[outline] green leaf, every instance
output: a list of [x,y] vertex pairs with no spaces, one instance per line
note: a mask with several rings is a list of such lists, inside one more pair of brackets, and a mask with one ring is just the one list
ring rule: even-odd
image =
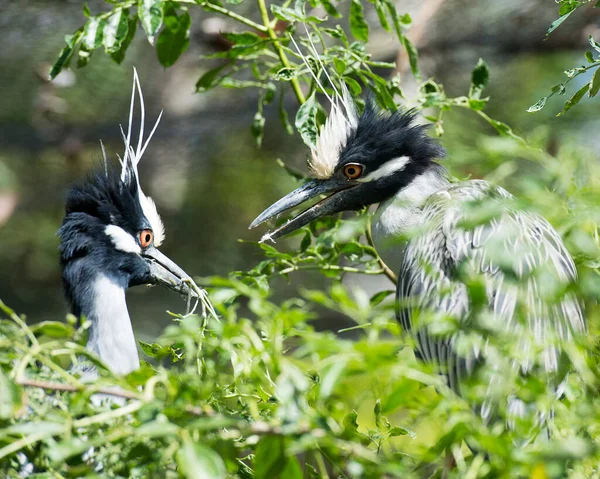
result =
[[103,43],[105,50],[105,52],[111,54],[119,51],[123,42],[128,37],[129,23],[127,13],[122,10],[119,10],[109,17],[103,31]]
[[163,23],[163,15],[162,0],[138,0],[138,16],[145,31],[150,44],[154,45],[155,37]]
[[346,64],[345,61],[337,57],[333,58],[334,67],[337,73],[341,75],[345,72],[346,68]]
[[339,379],[347,365],[348,359],[343,358],[327,366],[320,375],[321,377],[319,393],[319,399],[327,399],[332,393]]
[[600,43],[596,42],[591,34],[589,37],[589,42],[592,47],[593,48],[598,52],[600,53]]
[[189,45],[189,37],[191,22],[191,17],[187,11],[178,16],[174,7],[170,3],[165,7],[164,16],[164,28],[157,38],[156,47],[158,58],[161,64],[166,67],[172,66],[182,53],[186,50]]
[[379,304],[385,299],[389,296],[395,294],[395,290],[384,290],[377,293],[370,298],[370,304],[371,306],[375,306]]
[[135,436],[142,436],[148,438],[154,438],[158,437],[171,436],[176,434],[180,431],[180,427],[164,419],[164,416],[162,420],[156,420],[143,424],[135,430]]
[[163,346],[157,343],[147,343],[142,341],[138,341],[144,353],[149,356],[156,359],[162,359],[168,356],[170,352],[169,348]]
[[281,20],[287,21],[293,23],[299,22],[312,23],[321,23],[325,20],[312,16],[307,17],[297,11],[293,9],[273,4],[271,6],[271,10],[274,16]]
[[70,47],[66,46],[61,50],[58,56],[51,68],[49,75],[50,80],[54,79],[62,70],[68,63],[72,56],[74,49]]
[[244,1],[242,0],[226,0],[226,3],[234,5],[238,5],[242,3]]
[[277,70],[272,76],[273,79],[277,81],[289,81],[293,78],[296,77],[296,69],[289,67],[285,67]]
[[576,9],[579,5],[579,1],[577,0],[559,0],[562,4],[559,10],[559,15],[564,15]]
[[54,321],[44,321],[30,326],[31,331],[37,336],[46,336],[54,338],[70,338],[74,333],[74,328],[70,325],[66,323],[62,322]]
[[399,436],[408,435],[413,438],[416,438],[416,434],[412,431],[408,429],[401,427],[396,426],[391,428],[388,432],[388,437],[394,437]]
[[412,21],[410,15],[406,14],[400,17],[397,12],[395,5],[392,0],[383,0],[387,8],[393,23],[398,39],[408,55],[411,71],[416,81],[420,83],[421,79],[420,71],[418,65],[418,52],[416,48],[408,38],[403,34],[402,27],[410,25]]
[[481,57],[477,64],[472,73],[472,79],[471,83],[476,89],[482,90],[487,85],[489,78],[489,70],[487,64]]
[[336,18],[340,18],[342,16],[341,15],[329,0],[320,0],[321,5],[328,15],[329,15]]
[[594,63],[594,56],[593,54],[589,49],[584,55],[588,62],[589,63]]
[[595,97],[598,92],[600,89],[600,68],[598,68],[594,73],[592,79],[589,84],[589,88],[588,95],[589,98]]
[[187,479],[224,479],[226,476],[226,470],[225,465],[221,457],[215,451],[203,444],[198,442],[193,442],[190,438],[185,438],[181,446],[177,451],[175,458],[180,471]]
[[125,54],[135,35],[137,28],[137,19],[138,18],[134,17],[128,20],[128,25],[127,34],[125,38],[121,43],[120,48],[111,55],[112,60],[118,64],[122,63],[125,57]]
[[579,90],[566,102],[564,107],[562,111],[556,115],[560,117],[578,103],[584,95],[590,88],[589,84],[586,84]]
[[259,147],[261,146],[264,132],[265,118],[261,111],[256,111],[251,127],[251,132],[256,141],[257,146]]
[[266,435],[260,439],[256,447],[253,467],[255,472],[254,479],[270,479],[278,476],[286,465],[285,448],[285,442],[283,436],[273,435]]
[[421,82],[421,75],[420,70],[418,66],[418,52],[416,48],[410,40],[404,35],[401,37],[401,42],[407,53],[409,58],[409,62],[411,69],[412,74],[417,82]]
[[283,86],[280,90],[278,105],[279,118],[285,129],[288,134],[291,135],[293,134],[293,128],[289,120],[287,110],[285,109],[284,98]]
[[347,430],[353,431],[357,431],[358,429],[358,424],[357,422],[358,414],[353,410],[345,416],[343,420],[344,428]]
[[300,248],[301,252],[305,252],[311,244],[311,239],[312,237],[309,231],[307,231],[301,242]]
[[352,78],[345,76],[344,81],[349,88],[350,92],[351,92],[352,96],[356,97],[361,95],[362,91],[362,87],[361,86],[357,81]]
[[89,441],[86,441],[79,438],[72,438],[55,443],[49,452],[49,456],[53,464],[57,465],[76,455],[82,454],[92,446]]
[[487,118],[487,120],[501,136],[509,137],[519,141],[524,144],[525,142],[522,138],[514,133],[510,127],[510,126],[503,122],[491,119],[492,118]]
[[210,89],[219,84],[222,78],[219,75],[224,68],[229,65],[225,64],[214,68],[204,73],[196,83],[196,92],[204,92]]
[[542,109],[545,105],[548,98],[549,97],[544,96],[533,105],[529,107],[526,111],[529,112],[536,112]]
[[222,32],[221,36],[236,45],[252,45],[261,41],[264,40],[253,32],[244,32],[240,33],[230,32]]
[[572,12],[573,11],[570,11],[551,23],[551,24],[546,34],[546,38],[547,37],[555,30],[569,17]]
[[387,19],[386,12],[385,4],[378,0],[374,1],[375,7],[381,27],[388,32],[391,32],[391,27]]
[[281,472],[279,476],[280,479],[303,479],[304,475],[302,469],[298,460],[296,457],[290,457],[287,461],[285,467]]
[[22,405],[20,388],[0,370],[0,419],[8,419],[12,418]]
[[482,99],[473,98],[469,98],[468,101],[470,109],[476,111],[480,111],[484,109],[488,101],[488,98]]
[[51,68],[49,73],[49,77],[52,81],[60,72],[63,68],[67,67],[74,52],[76,46],[79,42],[81,38],[82,32],[78,31],[73,35],[67,35],[65,38],[67,45],[62,49],[54,63]]
[[350,29],[352,34],[356,39],[366,43],[368,41],[369,27],[364,17],[364,12],[362,4],[359,0],[352,0],[350,8]]
[[305,144],[311,148],[315,148],[317,136],[318,136],[318,129],[316,121],[317,107],[317,103],[315,97],[315,92],[313,92],[298,110],[295,121],[295,125],[297,130],[300,134]]
[[97,48],[102,44],[103,36],[103,31],[106,21],[97,17],[91,17],[85,25],[83,34],[82,39],[82,45],[86,50],[91,51]]

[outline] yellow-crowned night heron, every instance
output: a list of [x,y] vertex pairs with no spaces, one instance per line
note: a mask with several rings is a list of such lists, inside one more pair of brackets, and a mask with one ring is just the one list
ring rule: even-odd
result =
[[[526,375],[535,366],[553,375],[558,368],[561,341],[569,340],[585,330],[585,318],[577,299],[567,292],[553,302],[545,298],[544,284],[564,289],[577,278],[575,266],[559,235],[545,219],[509,205],[512,196],[501,188],[480,179],[453,183],[448,180],[444,168],[435,162],[445,154],[438,143],[426,135],[426,127],[414,124],[415,114],[408,112],[382,113],[369,98],[360,117],[345,87],[341,93],[335,92],[329,116],[318,137],[308,164],[315,178],[270,206],[253,221],[251,228],[280,215],[287,210],[322,195],[328,196],[262,238],[272,240],[295,230],[320,217],[348,210],[356,210],[379,203],[373,222],[373,237],[378,250],[387,263],[399,273],[397,317],[406,330],[412,330],[420,357],[440,366],[452,388],[459,392],[461,382],[473,372],[475,365],[486,359],[487,340],[495,328],[506,333],[515,343],[516,356],[510,359],[510,371]],[[465,271],[480,276],[484,280],[487,314],[494,326],[481,329],[482,341],[457,346],[469,324],[473,306],[465,280]],[[483,200],[497,211],[488,221],[477,223],[471,218],[475,202]],[[511,392],[505,404],[510,415],[524,415],[527,405]],[[459,325],[457,330],[445,336],[431,333],[440,329],[435,314],[439,320],[449,318]],[[492,415],[494,400],[484,399],[477,408],[486,421]],[[491,396],[501,372],[490,365],[495,374],[488,375],[487,398]],[[429,324],[414,324],[426,311],[434,315]],[[540,284],[540,272],[547,283]]]
[[[139,367],[138,354],[125,298],[126,288],[144,284],[160,284],[185,296],[206,301],[203,294],[184,271],[156,248],[164,241],[164,227],[153,200],[144,194],[139,184],[138,165],[160,119],[160,115],[148,137],[144,140],[144,104],[137,74],[135,70],[128,131],[123,135],[125,146],[121,172],[117,173],[110,168],[104,151],[104,170],[88,177],[83,183],[73,186],[67,194],[65,218],[59,231],[63,286],[73,314],[91,321],[87,348],[96,354],[115,374],[126,374]],[[140,129],[137,145],[132,145],[132,128],[136,91],[140,102]]]

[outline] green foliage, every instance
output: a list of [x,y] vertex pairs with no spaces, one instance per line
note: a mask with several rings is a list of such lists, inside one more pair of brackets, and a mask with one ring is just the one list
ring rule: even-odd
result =
[[[483,113],[487,100],[479,97],[487,81],[487,66],[481,60],[476,67],[468,96],[446,98],[442,87],[429,80],[422,83],[417,50],[404,33],[413,21],[408,14],[400,14],[391,0],[373,0],[366,3],[354,0],[348,2],[350,32],[354,40],[350,38],[338,23],[342,10],[328,1],[311,1],[310,8],[321,5],[328,16],[321,18],[306,14],[307,4],[301,0],[291,5],[266,4],[264,0],[257,0],[262,24],[237,13],[232,8],[240,2],[228,2],[232,9],[208,1],[194,3],[187,0],[158,1],[154,0],[116,0],[109,2],[113,10],[93,16],[87,11],[87,23],[66,39],[67,45],[60,53],[50,72],[51,79],[70,64],[71,57],[77,52],[79,68],[86,65],[93,51],[102,47],[116,62],[121,62],[135,32],[135,25],[140,22],[150,44],[155,46],[159,63],[165,67],[171,66],[187,50],[191,25],[190,9],[195,7],[223,15],[230,20],[232,30],[220,33],[231,46],[225,51],[205,54],[202,58],[209,65],[196,84],[197,92],[207,92],[217,87],[240,89],[255,88],[262,92],[251,130],[258,144],[262,141],[266,123],[262,108],[270,102],[279,86],[282,106],[284,95],[290,90],[301,105],[309,98],[309,105],[302,105],[294,124],[307,144],[313,145],[322,116],[316,113],[323,111],[315,94],[319,88],[315,76],[331,94],[343,81],[357,100],[367,91],[372,91],[381,106],[391,111],[397,110],[396,96],[404,97],[395,63],[373,61],[365,46],[369,37],[368,12],[373,9],[382,29],[395,33],[399,44],[406,52],[412,74],[420,85],[417,96],[411,102],[421,108],[436,108],[440,113],[435,117],[436,133],[443,134],[442,112],[454,107],[466,108],[474,111],[501,134],[518,138],[509,127]],[[310,66],[310,72],[291,40],[291,36],[297,41]],[[285,111],[280,108],[282,121],[288,133],[292,131]],[[393,71],[389,80],[377,73],[383,69]],[[281,31],[275,28],[277,20],[284,22],[285,29]],[[335,82],[330,86],[324,69]],[[430,91],[435,84],[436,95]]]
[[[587,51],[584,55],[589,64],[568,70],[564,72],[567,77],[567,80],[552,87],[549,95],[543,97],[525,111],[533,113],[541,110],[546,104],[547,100],[556,94],[563,95],[566,93],[566,86],[571,80],[584,73],[595,68],[594,77],[583,87],[582,87],[566,101],[563,109],[556,116],[561,116],[573,107],[582,99],[587,91],[589,98],[595,97],[600,87],[600,77],[596,78],[596,74],[600,65],[600,60],[594,57],[593,51],[600,54],[600,46],[590,34],[589,42],[593,50]],[[546,38],[561,25],[575,10],[592,2],[592,0],[558,0],[560,17],[551,24],[547,32]],[[600,7],[600,2],[596,2],[594,8]]]
[[[552,87],[549,95],[543,97],[533,105],[526,110],[529,112],[536,112],[542,109],[546,104],[547,100],[556,94],[563,95],[566,93],[566,87],[568,83],[582,74],[595,69],[594,73],[590,80],[567,100],[562,111],[556,115],[561,116],[569,110],[581,100],[587,92],[588,99],[596,96],[600,88],[600,74],[598,74],[600,63],[600,58],[594,56],[591,50],[585,53],[588,64],[568,70],[564,72],[567,78],[564,82],[558,84]],[[589,41],[590,45],[597,55],[600,54],[600,45],[590,34]]]

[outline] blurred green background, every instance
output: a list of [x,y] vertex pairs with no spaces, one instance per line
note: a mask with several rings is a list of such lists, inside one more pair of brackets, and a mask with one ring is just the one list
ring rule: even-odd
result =
[[[221,49],[218,32],[229,27],[222,19],[193,10],[191,46],[174,66],[164,71],[143,35],[137,35],[122,65],[116,65],[99,51],[87,67],[61,73],[53,82],[47,82],[47,72],[63,44],[63,36],[85,23],[80,1],[2,2],[0,24],[5,46],[0,50],[0,266],[0,299],[34,321],[63,318],[66,309],[61,290],[56,231],[62,221],[64,196],[68,186],[99,164],[101,138],[111,159],[123,150],[118,125],[127,121],[133,65],[137,67],[151,120],[163,109],[165,114],[140,168],[145,192],[155,199],[168,231],[162,250],[193,276],[207,276],[250,267],[263,257],[259,249],[238,239],[256,241],[263,231],[247,231],[247,224],[270,203],[293,186],[292,180],[276,163],[277,158],[305,172],[306,149],[297,135],[289,136],[279,123],[276,103],[266,108],[267,124],[262,148],[257,149],[249,127],[256,109],[257,91],[214,89],[208,94],[194,94],[194,85],[199,76],[216,63],[197,59],[199,54]],[[543,111],[533,115],[524,111],[564,78],[562,71],[582,64],[588,35],[598,32],[598,9],[579,10],[545,42],[545,31],[558,12],[551,1],[428,0],[396,3],[399,11],[410,11],[414,22],[410,35],[419,48],[424,75],[436,78],[451,96],[467,93],[472,68],[482,56],[490,66],[491,78],[486,94],[492,98],[486,111],[491,117],[509,123],[518,134],[559,158],[579,155],[594,159],[600,146],[598,100],[584,100],[566,115],[556,119],[566,97],[553,97]],[[455,176],[489,177],[519,195],[522,171],[535,168],[509,140],[502,139],[473,112],[453,111],[445,115],[443,143],[449,152],[445,164]],[[167,291],[138,288],[129,291],[129,307],[139,339],[155,337],[170,320],[164,310],[183,311],[184,303]],[[415,90],[397,43],[385,32],[377,30],[378,22],[372,16],[370,49],[377,60],[397,61],[408,99]],[[384,279],[352,278],[348,279],[370,289],[389,288]],[[293,281],[312,285],[325,281],[318,274],[294,275]],[[568,96],[590,79],[586,74],[569,84]],[[107,5],[95,0],[87,3],[94,14],[109,9]],[[292,118],[297,108],[290,95],[287,109]],[[252,4],[247,6],[248,15],[257,15]]]

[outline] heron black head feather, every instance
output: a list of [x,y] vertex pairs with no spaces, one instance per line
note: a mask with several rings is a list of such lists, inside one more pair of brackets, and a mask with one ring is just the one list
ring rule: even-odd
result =
[[427,135],[428,125],[416,125],[415,121],[417,114],[415,110],[388,112],[378,107],[371,96],[368,95],[364,111],[359,118],[357,127],[350,135],[345,146],[340,153],[338,167],[351,162],[370,164],[376,167],[392,159],[404,156],[410,157],[412,168],[424,168],[433,160],[441,158],[445,155],[445,150],[436,140]]

